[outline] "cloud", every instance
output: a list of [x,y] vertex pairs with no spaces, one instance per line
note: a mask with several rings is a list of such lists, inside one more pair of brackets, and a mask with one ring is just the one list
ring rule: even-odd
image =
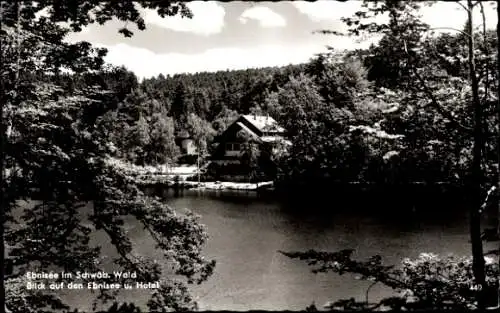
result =
[[146,24],[152,24],[164,28],[182,32],[189,32],[201,35],[207,36],[221,32],[224,26],[225,9],[221,5],[214,1],[207,2],[203,1],[195,1],[187,3],[187,5],[191,10],[194,15],[192,19],[184,18],[178,16],[162,18],[153,10],[147,9],[144,10],[144,17]]
[[[191,73],[206,71],[210,72],[229,69],[238,69],[255,67],[278,66],[293,63],[298,63],[305,62],[316,53],[324,50],[324,45],[308,45],[293,48],[279,45],[261,45],[250,48],[228,47],[209,49],[203,52],[195,54],[168,53],[162,54],[156,54],[147,49],[134,47],[122,43],[114,46],[106,47],[109,51],[105,61],[115,65],[123,65],[136,74],[140,78],[155,76],[160,74]],[[286,58],[282,57],[287,54]]]
[[362,1],[349,1],[343,2],[327,0],[322,0],[313,2],[303,1],[293,1],[292,3],[299,12],[308,16],[311,20],[316,22],[325,21],[339,20],[343,17],[348,17],[352,15],[357,11],[361,9]]
[[[306,62],[317,53],[326,52],[325,43],[315,43],[300,45],[260,45],[249,48],[231,47],[224,47],[206,50],[200,53],[193,54],[171,53],[157,54],[147,49],[135,47],[121,43],[113,46],[105,46],[109,51],[106,57],[107,62],[118,66],[123,65],[133,72],[140,78],[147,78],[161,74],[190,73],[207,71],[212,72],[220,70],[254,68],[272,66],[279,66]],[[350,38],[338,38],[332,43],[338,49],[366,46],[370,43],[354,44]]]
[[[348,1],[344,2],[328,0],[320,0],[315,2],[301,1],[293,1],[292,3],[299,12],[309,17],[310,20],[317,23],[322,23],[327,22],[330,26],[325,29],[331,29],[340,32],[346,32],[349,28],[342,22],[342,18],[347,17],[352,17],[358,11],[362,10],[363,1]],[[368,22],[384,23],[388,19],[388,14],[382,14],[365,20]]]
[[247,21],[252,19],[258,21],[261,26],[266,28],[279,27],[283,27],[287,25],[285,18],[277,13],[273,11],[269,8],[264,6],[258,6],[247,9],[243,12],[239,18],[240,22],[245,24]]

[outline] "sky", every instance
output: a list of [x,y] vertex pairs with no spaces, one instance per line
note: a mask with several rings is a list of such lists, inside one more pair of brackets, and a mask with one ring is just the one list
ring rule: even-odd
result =
[[[91,25],[79,33],[73,33],[68,36],[67,41],[88,41],[96,46],[108,48],[107,63],[119,66],[123,65],[136,74],[141,79],[160,75],[172,75],[178,73],[190,73],[231,69],[238,69],[295,64],[306,62],[317,53],[325,52],[327,44],[339,50],[369,47],[371,43],[376,42],[377,38],[353,38],[318,34],[313,31],[324,29],[342,31],[346,29],[340,18],[350,16],[360,8],[361,1],[340,2],[332,0],[321,0],[316,2],[296,1],[256,2],[236,1],[232,2],[194,1],[187,4],[194,14],[192,19],[177,17],[160,18],[154,11],[142,10],[147,29],[139,32],[134,26],[127,25],[135,33],[133,37],[127,38],[117,32],[123,26],[123,22],[113,20],[104,25]],[[466,19],[466,13],[458,3],[437,1],[434,5],[421,8],[422,19],[434,28],[447,27],[462,29]],[[488,2],[485,6],[487,28],[495,28],[497,23],[495,8]],[[474,20],[481,21],[480,11],[475,9]],[[437,31],[451,31],[441,29]]]

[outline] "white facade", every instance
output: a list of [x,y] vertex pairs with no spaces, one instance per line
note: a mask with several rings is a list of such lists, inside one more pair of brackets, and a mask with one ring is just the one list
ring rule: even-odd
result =
[[185,154],[192,155],[197,154],[197,148],[195,144],[193,139],[183,139],[181,143],[181,148]]

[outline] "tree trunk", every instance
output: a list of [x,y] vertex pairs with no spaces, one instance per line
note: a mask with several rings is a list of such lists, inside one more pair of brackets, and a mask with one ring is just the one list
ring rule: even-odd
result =
[[0,274],[0,307],[3,312],[5,309],[5,289],[4,285],[5,277],[5,253],[4,230],[5,213],[6,209],[5,196],[4,192],[5,188],[5,169],[4,165],[5,161],[5,152],[4,154],[5,147],[6,127],[4,119],[5,96],[4,81],[2,78],[2,86],[0,89],[0,195],[1,199],[0,208],[0,267],[1,265]]
[[478,80],[476,74],[474,48],[473,25],[472,15],[473,5],[472,0],[467,0],[468,16],[467,24],[468,34],[468,50],[469,54],[468,59],[473,99],[474,121],[474,136],[473,157],[471,173],[471,185],[473,196],[473,200],[470,213],[470,236],[472,248],[473,266],[473,271],[476,285],[481,286],[481,292],[478,293],[478,304],[480,309],[485,307],[484,293],[487,289],[485,277],[485,263],[481,236],[480,209],[482,202],[481,191],[481,187],[483,176],[481,166],[482,153],[484,144],[482,124],[482,110],[479,95]]
[[[2,79],[0,95],[0,199],[0,268],[0,307],[1,311],[6,311],[5,290],[5,285],[6,255],[4,236],[5,230],[5,216],[9,205],[6,201],[6,196],[4,192],[6,189],[6,172],[5,159],[6,153],[5,151],[7,135],[7,121],[4,114],[7,107],[7,94],[4,87],[4,80]],[[16,97],[18,97],[19,67],[20,59],[20,24],[21,2],[16,2],[16,8],[17,12],[16,16],[17,40],[17,70],[15,79]],[[0,22],[3,21],[3,14],[0,18]]]
[[[498,60],[498,56],[500,56],[500,5],[497,3],[497,56],[497,84],[498,82],[497,91],[497,159],[497,193],[500,193],[500,80],[499,82],[500,74],[500,61]],[[500,277],[498,277],[497,280],[498,287],[497,302],[497,308],[500,308]],[[499,196],[498,205],[498,215],[497,234],[500,234],[500,198]],[[498,260],[498,265],[500,269],[500,246],[499,246]]]

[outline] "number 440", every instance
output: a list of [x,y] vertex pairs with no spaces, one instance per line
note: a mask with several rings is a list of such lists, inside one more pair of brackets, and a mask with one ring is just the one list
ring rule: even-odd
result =
[[480,284],[474,284],[470,286],[470,290],[474,291],[478,291],[482,290],[482,285]]

